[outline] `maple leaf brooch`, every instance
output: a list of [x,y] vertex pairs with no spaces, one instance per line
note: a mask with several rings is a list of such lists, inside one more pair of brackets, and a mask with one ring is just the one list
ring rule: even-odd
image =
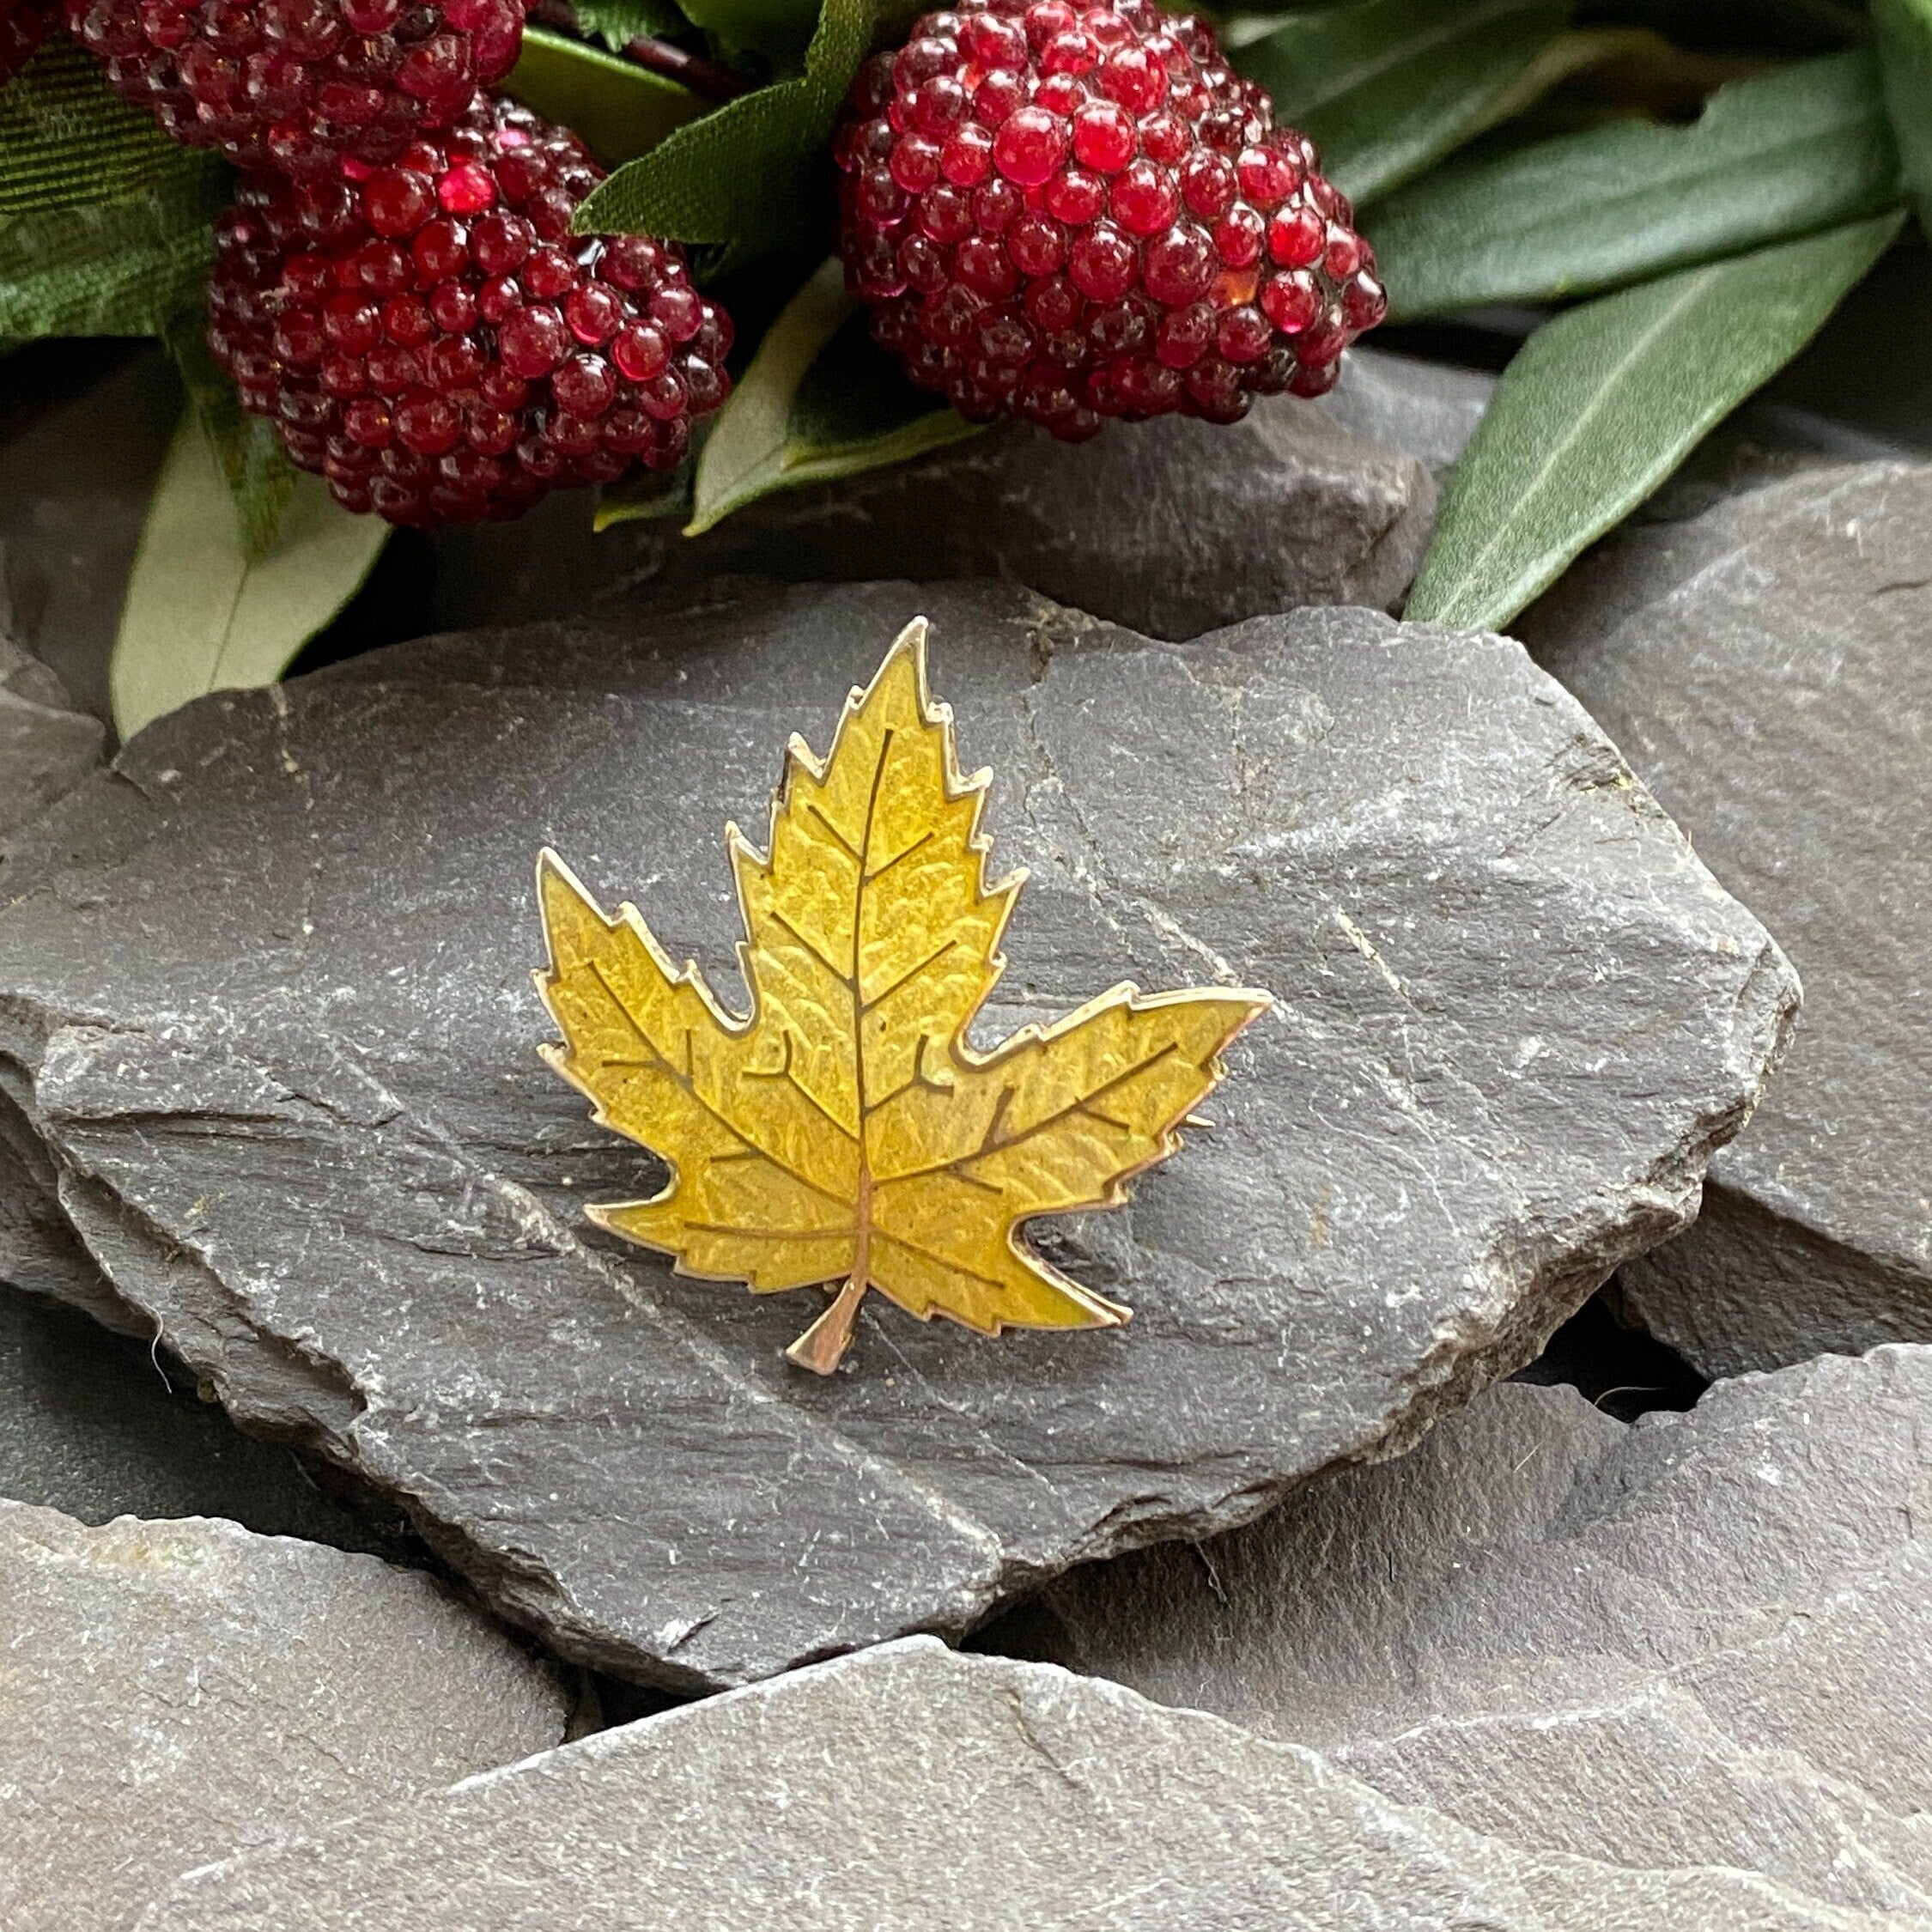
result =
[[1130,1312],[1063,1275],[1026,1247],[1019,1230],[1032,1217],[1119,1206],[1133,1177],[1176,1151],[1185,1119],[1224,1074],[1219,1052],[1272,1003],[1265,992],[1215,989],[1145,995],[1123,982],[1048,1027],[1027,1026],[987,1054],[968,1044],[968,1032],[1005,968],[999,943],[1026,874],[987,883],[981,819],[991,773],[958,774],[951,709],[927,695],[925,619],[902,633],[868,689],[852,691],[824,761],[793,737],[762,853],[730,824],[726,834],[746,934],[738,949],[751,1012],[741,1019],[722,1008],[695,963],[676,969],[633,905],[608,916],[553,851],[542,852],[537,876],[551,963],[536,981],[564,1042],[541,1049],[550,1065],[590,1098],[596,1119],[670,1162],[672,1182],[654,1199],[589,1206],[594,1223],[674,1259],[678,1273],[769,1292],[839,1284],[830,1304],[786,1353],[795,1364],[829,1375],[849,1347],[860,1303],[872,1289],[922,1320],[942,1315],[977,1332],[1117,1327]]

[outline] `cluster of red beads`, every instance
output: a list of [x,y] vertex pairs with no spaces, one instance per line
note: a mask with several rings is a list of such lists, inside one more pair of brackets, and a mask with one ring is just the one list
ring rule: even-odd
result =
[[953,9],[924,15],[898,53],[874,57],[860,73],[835,149],[843,180],[843,252],[850,288],[872,308],[872,331],[921,387],[945,392],[969,418],[1017,413],[1070,440],[1093,434],[1107,416],[1144,418],[1178,410],[1221,422],[1238,420],[1256,392],[1321,393],[1333,386],[1345,346],[1386,313],[1386,299],[1346,199],[1321,177],[1314,144],[1274,121],[1267,93],[1232,73],[1206,24],[1162,14],[1151,0],[960,0]]
[[210,295],[210,344],[252,411],[273,417],[294,461],[323,476],[338,502],[405,525],[515,517],[553,487],[611,482],[634,462],[668,470],[686,453],[692,420],[717,408],[728,390],[729,319],[691,287],[678,249],[643,237],[572,238],[571,216],[600,173],[575,137],[511,104],[479,97],[447,135],[411,143],[392,166],[343,163],[332,177],[295,180],[270,173],[244,176],[236,204],[222,221]]
[[59,0],[0,0],[0,85],[3,85],[27,64],[44,39],[51,15],[59,4]]
[[519,57],[528,0],[64,0],[68,27],[104,63],[112,85],[129,102],[153,112],[170,137],[186,144],[218,149],[240,167],[321,174],[343,155],[374,161],[392,161],[414,137],[453,125],[477,91],[502,79]]

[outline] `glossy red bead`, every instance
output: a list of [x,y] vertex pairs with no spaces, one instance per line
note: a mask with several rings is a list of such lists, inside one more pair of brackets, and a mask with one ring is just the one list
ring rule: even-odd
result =
[[[718,408],[728,392],[729,318],[690,285],[678,250],[646,237],[572,238],[569,214],[599,174],[574,137],[510,104],[478,97],[447,136],[413,137],[389,165],[342,164],[343,197],[267,173],[241,176],[235,206],[217,223],[216,264],[210,294],[210,349],[235,378],[246,407],[273,419],[291,460],[319,474],[344,507],[422,525],[516,515],[551,488],[611,482],[633,462],[673,467],[689,448],[690,419]],[[996,285],[1020,279],[997,242]],[[319,6],[333,0],[269,0],[278,6]]]
[[1183,411],[1222,422],[1236,421],[1255,397],[1327,383],[1346,342],[1384,315],[1388,299],[1344,198],[1320,177],[1314,145],[1275,121],[1266,93],[1230,71],[1206,23],[1163,14],[1151,0],[963,0],[919,21],[897,56],[877,57],[862,69],[833,149],[842,177],[841,240],[848,285],[871,311],[871,329],[919,386],[943,392],[972,421],[1016,412],[1074,440],[1094,434],[1104,420]]
[[50,27],[57,21],[60,9],[59,0],[0,0],[0,86],[27,65],[42,43]]
[[1117,105],[1106,101],[1091,102],[1078,110],[1072,120],[1073,152],[1083,167],[1103,173],[1114,173],[1126,167],[1136,151],[1136,130],[1132,118]]
[[[506,78],[520,51],[527,0],[411,0],[408,6],[365,0],[0,0],[0,79],[18,36],[8,24],[59,13],[71,33],[104,62],[110,84],[130,103],[153,113],[173,139],[217,150],[239,167],[319,179],[331,177],[343,161],[390,167],[404,164],[412,144],[458,125],[478,93]],[[459,167],[443,177],[443,209],[457,215],[479,212],[496,191],[489,171]]]

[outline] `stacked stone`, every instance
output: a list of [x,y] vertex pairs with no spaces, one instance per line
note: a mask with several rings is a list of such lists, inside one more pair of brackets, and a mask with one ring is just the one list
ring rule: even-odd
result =
[[[1911,460],[1807,468],[1710,503],[1680,497],[1602,547],[1508,640],[1396,623],[1360,605],[1398,602],[1465,392],[1424,441],[1379,448],[1286,398],[1227,433],[1175,419],[1147,431],[1168,508],[1105,532],[1038,429],[1018,424],[854,495],[867,526],[839,571],[835,503],[802,496],[711,556],[811,577],[879,575],[927,540],[947,582],[669,586],[616,606],[553,560],[548,622],[403,646],[270,693],[219,694],[160,724],[98,773],[99,734],[24,654],[0,663],[8,777],[0,936],[0,1274],[52,1297],[0,1308],[0,1915],[10,1932],[264,1932],[401,1923],[437,1932],[893,1927],[1663,1927],[1876,1932],[1932,1926],[1932,1478],[1920,811],[1932,473]],[[1036,1227],[1058,1264],[1137,1310],[1126,1332],[986,1341],[869,1309],[853,1373],[807,1386],[777,1358],[798,1309],[676,1273],[583,1226],[582,1200],[650,1191],[658,1176],[538,1067],[526,862],[540,834],[715,972],[736,933],[720,824],[757,812],[787,731],[816,733],[916,611],[970,763],[992,765],[994,864],[1031,866],[989,1025],[1001,1035],[1127,974],[1146,987],[1256,980],[1278,995],[1179,1166],[1142,1180],[1130,1210]],[[1196,437],[1254,452],[1329,534],[1239,550],[1238,489]],[[1325,401],[1357,433],[1423,410]]]

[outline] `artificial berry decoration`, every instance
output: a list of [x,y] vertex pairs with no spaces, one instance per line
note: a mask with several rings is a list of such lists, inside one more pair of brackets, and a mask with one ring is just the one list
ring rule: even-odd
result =
[[71,33],[104,61],[112,87],[133,105],[152,110],[170,137],[188,145],[216,148],[240,167],[322,175],[344,155],[376,162],[392,162],[414,137],[450,127],[477,92],[507,76],[519,53],[527,0],[63,0]]
[[921,387],[943,392],[970,419],[1023,416],[1072,440],[1095,434],[1107,416],[1144,418],[1178,411],[1226,423],[1244,415],[1255,393],[1320,394],[1334,386],[1345,346],[1386,313],[1386,298],[1346,199],[1319,175],[1317,150],[1303,135],[1275,125],[1267,94],[1230,71],[1205,23],[1162,14],[1150,0],[962,0],[951,10],[926,15],[898,52],[873,57],[857,78],[834,151],[842,174],[842,246],[848,284],[872,308],[872,331]]
[[3,85],[26,65],[42,43],[52,16],[61,0],[0,0],[0,85]]
[[692,289],[678,248],[642,237],[573,238],[571,216],[601,173],[574,136],[509,103],[479,96],[450,133],[411,143],[392,167],[339,162],[334,177],[293,181],[270,173],[246,175],[221,224],[210,301],[211,347],[251,410],[273,418],[293,461],[323,476],[343,506],[414,526],[515,517],[553,488],[612,482],[634,463],[669,470],[686,453],[691,425],[724,401],[732,325],[723,311]]

